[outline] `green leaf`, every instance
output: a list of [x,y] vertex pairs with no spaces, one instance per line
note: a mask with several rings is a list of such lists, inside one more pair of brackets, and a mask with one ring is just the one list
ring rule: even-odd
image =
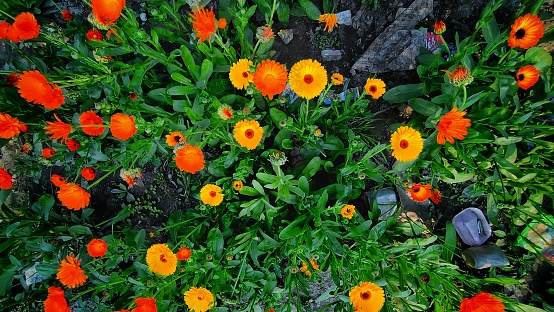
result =
[[254,188],[259,194],[264,195],[265,195],[265,192],[261,184],[256,180],[252,180],[252,184]]
[[314,176],[318,171],[320,167],[322,162],[320,157],[313,157],[303,170],[300,175],[305,177],[309,179],[310,178]]
[[135,235],[134,239],[135,245],[136,243],[136,248],[139,249],[143,246],[144,242],[145,242],[146,232],[144,229],[142,229]]
[[487,195],[487,215],[488,219],[493,225],[498,226],[498,207],[494,198],[494,194],[490,193],[488,194]]
[[81,235],[92,235],[92,233],[89,227],[86,227],[82,225],[75,225],[68,228],[69,234],[70,232],[72,236],[76,238]]
[[542,70],[544,68],[550,67],[552,64],[552,56],[542,48],[537,47],[533,47],[529,49],[528,49],[525,54],[525,60],[528,62],[533,64],[538,70]]
[[369,235],[368,240],[373,241],[378,241],[379,239],[385,232],[387,225],[386,221],[381,221],[373,227],[370,231]]
[[180,84],[190,85],[192,84],[191,80],[187,78],[181,74],[177,72],[173,72],[172,74],[171,72],[171,78],[177,82],[182,83]]
[[281,128],[280,123],[282,120],[286,120],[287,119],[287,115],[279,109],[271,107],[273,108],[270,108],[270,114],[271,118],[276,125],[277,127]]
[[206,59],[204,59],[201,66],[201,70],[199,78],[197,82],[198,83],[202,82],[203,81],[207,82],[212,74],[213,72],[213,64],[210,60]]
[[183,60],[185,66],[184,66],[189,72],[194,80],[196,81],[200,80],[198,78],[200,75],[200,66],[196,65],[193,57],[190,51],[186,46],[182,45],[181,48],[181,57]]
[[305,176],[301,176],[298,181],[298,186],[305,194],[307,197],[309,194],[309,184],[307,179]]
[[279,239],[286,240],[299,235],[304,229],[303,225],[299,225],[304,222],[307,218],[307,215],[301,215],[301,216],[297,218],[291,223],[282,230],[279,235]]
[[191,85],[189,86],[175,86],[168,89],[167,92],[170,95],[187,95],[196,93],[198,89],[197,88],[196,86]]
[[7,198],[10,194],[11,193],[11,189],[7,190],[3,189],[0,189],[0,206],[2,206]]
[[522,141],[522,137],[500,137],[496,138],[494,143],[498,145],[508,145],[516,143]]
[[443,109],[437,105],[436,105],[429,101],[423,99],[417,98],[413,98],[408,101],[408,105],[412,108],[417,112],[421,114],[426,116],[430,116],[434,115],[437,111],[441,111]]
[[391,103],[404,103],[409,101],[410,99],[418,97],[423,95],[424,86],[423,82],[418,84],[410,84],[397,86],[389,90],[383,95],[383,99]]
[[321,14],[320,10],[309,0],[299,0],[300,5],[304,11],[307,17],[313,20],[318,20],[318,19]]
[[250,196],[255,196],[262,195],[254,188],[247,186],[243,186],[243,187],[239,193],[243,195]]
[[0,295],[4,296],[10,292],[12,286],[12,282],[16,272],[15,268],[11,268],[11,269],[4,271],[4,272],[0,277]]
[[452,223],[447,221],[446,225],[446,229],[445,242],[443,246],[443,248],[442,259],[447,262],[451,263],[454,253],[456,246],[456,242],[457,238],[456,235],[456,231]]
[[209,232],[208,237],[207,247],[213,251],[217,257],[221,257],[223,253],[224,245],[224,240],[222,232],[217,228],[214,228]]
[[278,4],[276,11],[277,13],[278,18],[281,23],[285,25],[288,25],[289,21],[290,10],[289,6],[286,2],[282,1],[281,0]]

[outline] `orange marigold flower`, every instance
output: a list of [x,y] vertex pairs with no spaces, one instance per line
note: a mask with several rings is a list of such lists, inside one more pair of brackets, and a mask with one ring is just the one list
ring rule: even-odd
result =
[[383,289],[375,284],[370,282],[362,282],[359,286],[355,286],[349,293],[350,300],[352,303],[355,311],[374,312],[380,311],[383,306],[385,301],[385,297]]
[[221,187],[218,186],[213,184],[207,184],[201,188],[200,193],[200,198],[203,204],[205,204],[213,206],[218,206],[223,201],[224,195],[222,191]]
[[170,250],[166,244],[155,244],[148,248],[146,256],[146,260],[149,270],[154,273],[165,276],[169,276],[175,272],[177,265],[177,256]]
[[62,18],[67,21],[69,21],[73,20],[73,16],[71,12],[67,9],[62,11]]
[[488,293],[481,292],[471,298],[467,298],[463,299],[460,305],[460,312],[505,312],[505,307],[501,300]]
[[454,142],[454,138],[461,140],[464,140],[464,136],[468,135],[467,128],[471,126],[471,120],[463,117],[466,113],[465,111],[461,112],[458,112],[458,108],[454,108],[442,117],[437,126],[438,131],[437,142],[439,144],[444,145],[447,139],[452,145]]
[[113,25],[120,16],[123,9],[125,5],[125,0],[91,0],[90,4],[92,8],[92,12],[96,19],[99,23],[105,26],[109,26]]
[[188,260],[189,260],[191,255],[191,251],[189,248],[185,247],[181,247],[177,253],[177,259],[181,261]]
[[126,115],[121,113],[116,113],[111,118],[110,130],[113,136],[118,139],[122,140],[126,140],[133,136],[136,132],[135,121],[133,116]]
[[175,151],[175,161],[177,166],[181,171],[185,171],[193,174],[200,170],[204,168],[205,163],[203,154],[199,147],[186,144],[185,146]]
[[414,129],[407,126],[400,126],[391,136],[391,141],[392,156],[396,158],[398,161],[405,162],[411,161],[417,159],[417,158],[423,149],[423,140],[420,133]]
[[63,176],[56,174],[52,174],[51,179],[50,179],[53,184],[57,187],[61,187],[63,185],[67,183],[65,178]]
[[141,178],[142,178],[142,174],[140,173],[140,169],[135,169],[125,170],[121,169],[120,172],[120,176],[128,185],[131,189],[137,183],[134,179]]
[[213,12],[213,7],[211,7],[209,11],[204,8],[200,8],[199,10],[194,10],[190,15],[194,32],[194,38],[200,37],[199,42],[201,43],[205,40],[209,40],[211,35],[216,33],[216,21],[215,16]]
[[13,180],[12,176],[5,170],[6,169],[0,168],[0,189],[6,189],[4,190],[11,189],[13,185]]
[[40,30],[40,26],[37,21],[35,17],[32,13],[28,12],[22,12],[16,16],[14,21],[12,24],[13,31],[15,31],[17,35],[19,40],[27,40],[37,38],[39,35]]
[[94,41],[94,40],[98,41],[102,41],[103,37],[100,31],[95,29],[92,29],[87,32],[87,36],[88,40]]
[[436,189],[432,189],[430,199],[434,204],[437,204],[441,202],[441,195],[440,191]]
[[313,269],[317,271],[319,270],[319,265],[316,263],[314,258],[312,257],[310,257],[309,261]]
[[447,74],[452,84],[453,85],[457,87],[469,85],[473,80],[474,79],[470,71],[467,67],[460,65],[455,68],[455,69],[453,73],[447,70],[441,70],[447,73]]
[[258,66],[256,70],[253,75],[253,81],[255,86],[264,96],[268,96],[271,101],[274,96],[281,93],[286,89],[287,77],[287,71],[283,65],[273,60],[263,60]]
[[407,194],[415,201],[422,202],[430,198],[431,194],[432,194],[431,189],[431,185],[427,185],[416,183],[414,184],[413,184],[411,188],[407,190]]
[[233,136],[240,146],[245,147],[249,150],[253,150],[260,144],[264,131],[264,130],[256,120],[245,120],[240,121],[234,126]]
[[52,110],[57,108],[65,102],[65,99],[60,88],[53,84],[48,83],[47,79],[38,71],[34,70],[35,71],[24,71],[20,76],[20,80],[17,85],[19,94],[27,101],[33,103],[42,105],[48,109]]
[[81,174],[83,177],[84,178],[89,181],[93,180],[95,177],[96,173],[94,169],[90,167],[86,167],[81,170]]
[[512,48],[521,47],[519,48],[527,49],[536,45],[543,36],[544,34],[544,22],[541,21],[537,15],[532,15],[529,13],[524,16],[520,17],[512,24],[511,29],[510,35],[508,39],[508,45]]
[[253,62],[247,59],[240,59],[230,67],[229,77],[233,86],[240,90],[244,89],[249,86],[249,83],[252,82],[253,77],[250,73],[251,67],[253,64]]
[[64,290],[61,288],[53,286],[48,288],[48,295],[44,303],[44,312],[71,312],[69,307],[67,301],[64,296]]
[[90,201],[90,194],[78,185],[74,183],[67,183],[60,186],[60,190],[57,191],[57,196],[63,206],[67,207],[68,209],[79,210],[89,205]]
[[[10,73],[4,77],[4,79],[8,85],[12,86],[16,86],[20,80],[20,75],[17,73]],[[0,23],[2,23],[1,21]]]
[[68,138],[69,134],[73,131],[73,127],[69,124],[62,122],[59,117],[55,114],[54,115],[54,116],[57,121],[55,122],[47,122],[48,126],[44,127],[45,132],[52,140],[56,140],[61,139],[61,143],[65,143]]
[[72,254],[67,256],[66,259],[62,260],[58,268],[56,277],[63,285],[69,288],[75,288],[84,284],[88,277],[85,275],[83,270],[80,265],[80,260],[78,259]]
[[219,29],[223,29],[226,28],[227,24],[227,22],[225,18],[220,18],[218,21],[218,27]]
[[351,220],[356,211],[355,208],[355,206],[350,204],[346,204],[348,205],[344,205],[341,209],[340,212],[343,217]]
[[519,87],[525,90],[527,90],[537,83],[539,79],[540,72],[539,71],[535,66],[531,65],[528,65],[521,67],[518,71],[515,76],[517,83]]
[[318,21],[325,24],[324,30],[328,32],[332,32],[332,31],[337,25],[338,24],[337,21],[338,16],[336,14],[332,13],[325,13],[327,14],[322,14],[318,19]]
[[371,95],[374,99],[377,99],[381,97],[386,91],[386,85],[383,80],[379,79],[372,78],[368,78],[364,87],[365,90],[367,94]]
[[218,114],[221,119],[226,120],[233,118],[233,112],[232,107],[226,104],[222,104],[218,109]]
[[241,180],[237,180],[233,182],[233,188],[237,191],[239,191],[243,189],[243,182]]
[[68,139],[66,143],[66,145],[70,151],[74,151],[78,150],[80,146],[80,142],[75,139]]
[[133,312],[157,312],[156,301],[154,298],[138,298],[134,300],[136,301],[137,307],[130,311]]
[[185,136],[180,132],[178,131],[174,131],[167,135],[166,136],[166,141],[167,145],[172,147],[177,145],[182,142],[185,142],[186,140]]
[[205,312],[212,308],[214,304],[214,300],[215,300],[214,296],[208,289],[200,287],[200,288],[195,287],[191,287],[189,290],[184,293],[184,300],[187,306],[191,311],[196,312]]
[[12,29],[11,30],[11,26],[8,22],[4,21],[0,21],[0,39],[9,39],[9,33]]
[[11,117],[9,114],[5,114],[0,112],[0,138],[7,139],[11,139],[18,135],[21,131],[26,130],[26,125],[18,120],[18,118]]
[[101,239],[92,239],[87,246],[87,250],[88,254],[92,257],[102,257],[106,254],[108,246],[106,242]]
[[338,73],[333,73],[331,76],[331,83],[334,85],[342,85],[344,81],[344,78],[342,74]]
[[256,31],[256,38],[262,42],[263,43],[268,43],[272,39],[276,36],[275,35],[272,29],[271,25],[263,25],[265,26],[258,27]]
[[42,156],[48,159],[55,155],[56,151],[55,149],[50,147],[45,147],[47,148],[43,148],[42,152]]
[[22,152],[24,153],[28,153],[31,149],[30,145],[27,143],[23,145],[21,149]]
[[103,126],[103,122],[102,118],[97,115],[94,111],[90,110],[81,114],[79,117],[79,121],[81,125],[81,129],[87,134],[91,136],[100,136],[104,131],[106,127]]
[[440,19],[436,21],[435,20],[434,27],[434,33],[437,35],[439,35],[443,34],[446,30],[446,26],[444,22]]

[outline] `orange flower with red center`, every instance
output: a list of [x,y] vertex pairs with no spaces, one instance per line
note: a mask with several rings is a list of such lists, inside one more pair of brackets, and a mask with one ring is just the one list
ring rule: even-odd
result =
[[151,272],[165,276],[169,276],[175,272],[177,265],[177,256],[170,250],[166,244],[155,244],[148,248],[146,256],[146,260],[148,268]]
[[61,187],[63,185],[67,183],[65,178],[63,176],[56,174],[52,174],[51,179],[50,179],[53,184],[57,187]]
[[185,247],[181,247],[177,253],[176,255],[178,260],[182,261],[190,259],[191,254],[191,250],[190,249]]
[[126,115],[121,113],[115,113],[111,118],[110,130],[113,136],[118,139],[122,140],[126,140],[133,136],[136,132],[135,121],[133,116]]
[[309,100],[321,94],[327,84],[327,73],[324,67],[316,60],[306,59],[307,60],[302,60],[294,64],[291,69],[289,75],[289,81],[291,90],[292,90],[301,97]]
[[287,72],[284,66],[276,61],[270,60],[264,60],[258,65],[257,69],[254,73],[252,78],[253,82],[256,87],[264,96],[268,96],[271,101],[274,96],[279,94],[283,92],[286,88],[287,78]]
[[104,38],[103,37],[101,33],[101,32],[95,29],[92,29],[87,32],[87,36],[88,40],[93,41],[100,41]]
[[140,169],[138,169],[122,170],[124,169],[120,170],[120,177],[128,184],[129,188],[131,188],[138,183],[134,180],[138,178],[142,178],[142,174],[140,173]]
[[474,79],[470,71],[467,67],[460,65],[455,68],[454,72],[451,72],[447,70],[441,70],[443,71],[447,74],[452,84],[453,85],[457,87],[465,86],[470,84],[473,80]]
[[48,126],[44,126],[45,133],[53,140],[57,140],[61,139],[61,143],[65,143],[68,138],[69,134],[73,131],[73,127],[69,124],[62,122],[59,117],[55,114],[54,115],[54,116],[57,121],[55,122],[47,122]]
[[204,168],[204,157],[202,152],[198,146],[193,146],[187,143],[185,146],[175,151],[175,161],[177,166],[181,171],[185,171],[193,174],[200,170]]
[[543,36],[544,34],[544,22],[541,21],[537,15],[532,15],[530,13],[518,18],[511,27],[511,31],[508,40],[508,45],[512,48],[521,47],[519,48],[527,49],[536,45]]
[[125,5],[125,0],[91,0],[90,4],[92,8],[92,12],[98,22],[99,23],[104,26],[109,26],[113,25],[120,16],[123,9]]
[[398,161],[405,162],[411,161],[417,159],[417,158],[423,149],[423,140],[420,133],[414,129],[407,126],[401,126],[392,134],[390,142],[391,142],[392,156],[396,158]]
[[19,40],[28,40],[36,38],[39,36],[40,26],[37,21],[35,17],[32,13],[28,12],[22,12],[16,16],[14,21],[12,24],[12,30],[16,33]]
[[249,150],[253,150],[258,146],[261,141],[264,131],[260,124],[255,120],[245,120],[240,121],[234,126],[233,136],[240,146],[247,148]]
[[218,206],[223,201],[224,195],[222,192],[222,190],[219,186],[212,184],[208,184],[204,186],[203,186],[201,190],[200,191],[200,198],[202,202],[202,203],[213,206]]
[[79,121],[83,132],[91,136],[100,136],[104,131],[106,127],[103,124],[102,118],[97,115],[94,111],[90,110],[81,114],[79,117]]
[[81,170],[81,174],[86,180],[90,181],[94,179],[96,174],[94,169],[90,167],[86,167]]
[[63,10],[62,13],[62,18],[67,21],[69,21],[73,20],[73,16],[71,12],[68,10]]
[[460,312],[505,312],[505,307],[501,300],[488,293],[481,292],[471,298],[467,298],[463,299],[460,305]]
[[79,210],[89,205],[90,201],[90,194],[78,185],[74,183],[67,183],[60,186],[60,190],[58,190],[57,195],[58,198],[61,202],[61,204],[71,210]]
[[34,70],[35,71],[24,71],[20,76],[20,80],[17,85],[19,94],[27,101],[35,104],[39,104],[51,110],[55,109],[62,105],[65,101],[62,91],[57,85],[49,83],[45,77],[38,71]]
[[464,136],[468,135],[467,128],[471,126],[471,120],[463,117],[466,113],[465,111],[461,112],[458,112],[458,108],[454,108],[442,117],[437,126],[438,132],[437,143],[443,145],[446,143],[446,140],[452,144],[454,143],[454,138],[461,140],[464,140]]
[[102,257],[106,254],[108,246],[106,242],[101,239],[92,239],[87,246],[87,250],[88,254],[92,257]]
[[440,19],[436,21],[435,20],[434,27],[434,33],[437,35],[439,35],[443,34],[446,30],[446,26],[444,22]]
[[167,135],[166,136],[166,143],[169,144],[167,145],[172,147],[177,145],[182,142],[185,142],[186,140],[185,136],[180,132],[176,131],[174,131]]
[[41,155],[47,159],[48,159],[55,155],[56,151],[55,149],[50,147],[47,147],[43,149]]
[[192,25],[194,32],[194,38],[200,38],[199,41],[201,43],[205,40],[209,40],[211,35],[216,33],[216,21],[215,16],[213,12],[213,7],[211,7],[209,11],[204,8],[199,9],[194,11],[190,14]]
[[22,131],[26,130],[26,125],[18,120],[18,118],[12,118],[9,114],[5,114],[0,112],[0,138],[7,139],[11,139],[18,135]]
[[375,99],[377,99],[381,97],[386,91],[386,85],[384,81],[380,79],[374,78],[368,78],[365,85],[364,86],[364,90]]
[[418,202],[422,202],[428,199],[429,199],[432,194],[431,189],[431,185],[427,185],[416,183],[414,184],[413,184],[411,188],[407,190],[407,193],[412,199],[413,200]]
[[64,290],[61,288],[52,286],[48,288],[48,295],[44,303],[44,312],[71,312],[66,299],[65,298]]
[[75,288],[83,285],[88,277],[85,275],[83,270],[80,265],[80,260],[73,255],[69,255],[64,259],[62,260],[58,268],[56,277],[63,285],[69,288]]
[[240,59],[230,67],[229,77],[234,87],[240,90],[244,89],[249,86],[250,82],[252,82],[253,77],[250,73],[251,67],[253,63],[247,59]]
[[75,151],[79,149],[80,145],[79,141],[78,141],[75,139],[68,139],[66,143],[66,145],[70,151]]
[[527,90],[537,83],[539,79],[540,72],[539,71],[535,66],[531,65],[528,65],[521,67],[518,71],[515,76],[517,83],[519,87],[525,90]]
[[12,176],[5,170],[6,169],[0,168],[0,189],[4,189],[7,190],[12,188],[13,184],[13,180]]

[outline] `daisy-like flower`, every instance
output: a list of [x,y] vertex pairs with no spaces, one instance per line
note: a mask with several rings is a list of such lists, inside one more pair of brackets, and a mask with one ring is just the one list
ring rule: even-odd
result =
[[237,191],[239,191],[243,189],[243,182],[241,180],[237,180],[233,182],[233,188]]
[[106,242],[101,239],[92,239],[87,246],[87,250],[88,254],[92,257],[102,257],[106,254],[108,246]]
[[189,248],[185,247],[181,247],[177,253],[176,255],[178,260],[182,261],[189,260],[191,256],[191,251]]
[[115,113],[111,118],[110,130],[113,136],[118,139],[122,140],[126,140],[133,136],[136,132],[136,129],[134,117],[120,113]]
[[377,99],[381,97],[386,91],[386,85],[383,80],[374,78],[368,78],[364,87],[365,90],[367,94],[372,95],[373,99]]
[[91,136],[98,136],[102,135],[106,127],[103,125],[103,121],[101,117],[97,115],[94,111],[90,110],[81,114],[79,117],[79,121],[83,132]]
[[67,9],[62,11],[62,18],[67,21],[69,21],[73,20],[73,16],[71,12]]
[[229,77],[234,87],[240,90],[244,89],[249,86],[249,83],[253,81],[253,77],[250,73],[251,67],[253,64],[251,60],[245,59],[240,59],[230,67]]
[[90,194],[78,185],[74,183],[67,183],[60,186],[60,190],[58,190],[57,195],[58,199],[61,201],[62,205],[66,207],[71,210],[79,210],[89,205],[90,201]]
[[125,0],[91,0],[92,13],[96,19],[97,22],[102,25],[107,27],[113,25],[121,15],[121,13],[125,5]]
[[435,20],[434,27],[434,33],[437,35],[439,35],[443,34],[446,30],[446,26],[444,22],[440,19],[436,21]]
[[0,21],[0,39],[9,39],[9,34],[12,30],[12,28],[10,24],[8,22],[4,21]]
[[515,76],[515,78],[519,87],[525,90],[527,90],[537,83],[539,79],[540,72],[539,71],[535,66],[531,65],[528,65],[521,67],[518,71]]
[[261,141],[263,134],[264,130],[257,121],[253,120],[245,120],[239,121],[235,126],[233,135],[238,144],[250,150],[254,149],[258,146]]
[[179,143],[187,141],[184,135],[180,132],[179,131],[175,131],[166,135],[166,144],[169,146],[173,147],[178,145]]
[[528,14],[518,18],[511,27],[511,31],[508,40],[508,45],[512,48],[521,47],[519,48],[527,49],[536,45],[543,36],[544,34],[544,22],[541,21],[537,15],[532,15],[528,13]]
[[56,151],[55,149],[50,147],[45,147],[47,148],[43,148],[42,153],[41,153],[44,158],[48,159],[55,155]]
[[452,144],[454,143],[454,138],[461,140],[464,140],[464,136],[468,135],[467,128],[471,126],[471,120],[463,117],[466,113],[465,111],[461,112],[458,112],[458,108],[454,108],[442,117],[437,126],[438,132],[437,143],[443,145],[446,143],[446,140]]
[[289,78],[290,88],[301,97],[309,100],[321,94],[327,84],[327,73],[324,67],[316,60],[306,59],[308,60],[302,60],[293,65],[289,74]]
[[256,70],[253,75],[252,80],[257,89],[261,92],[263,96],[268,96],[271,101],[274,96],[279,94],[283,92],[286,88],[287,78],[287,72],[284,66],[276,61],[270,60],[263,60],[258,66]]
[[201,43],[205,40],[210,40],[210,36],[216,33],[216,21],[215,16],[213,10],[212,6],[209,11],[204,8],[202,8],[195,10],[190,14],[192,25],[194,32],[194,38],[200,38],[199,41]]
[[177,166],[181,171],[185,171],[193,174],[200,170],[204,168],[205,163],[203,154],[199,147],[186,144],[185,146],[175,151],[175,161]]
[[55,286],[48,287],[48,295],[44,303],[44,312],[71,312],[71,311],[65,298],[65,294],[63,289]]
[[57,187],[61,187],[62,185],[67,183],[65,178],[63,176],[56,174],[52,174],[51,179],[50,179],[53,184]]
[[103,37],[100,31],[95,29],[92,29],[87,32],[87,39],[91,41],[102,41]]
[[79,149],[80,145],[80,144],[77,140],[73,139],[69,139],[66,141],[66,145],[70,151],[75,151]]
[[95,179],[95,177],[96,173],[94,169],[90,167],[86,167],[81,170],[81,176],[87,180],[90,181]]
[[13,180],[12,176],[5,170],[6,169],[0,168],[0,189],[4,189],[7,190],[12,188],[13,184]]
[[184,293],[184,300],[188,308],[194,312],[205,312],[212,308],[214,304],[214,296],[208,289],[200,287],[200,288],[195,287],[191,287],[189,290]]
[[48,83],[47,79],[38,71],[34,70],[35,71],[25,71],[19,76],[20,80],[17,85],[19,94],[27,101],[31,103],[43,105],[46,108],[52,110],[57,108],[62,105],[65,101],[62,90],[52,83]]
[[18,118],[11,117],[9,114],[5,114],[0,112],[0,138],[7,139],[11,139],[18,135],[21,131],[25,129],[25,124],[19,121]]
[[224,120],[228,120],[232,118],[233,116],[233,112],[232,107],[226,104],[222,104],[218,109],[218,114],[220,118]]
[[470,71],[467,67],[460,65],[458,66],[457,66],[453,73],[446,70],[443,70],[448,76],[452,84],[453,85],[457,87],[465,86],[470,84],[473,80],[474,79]]
[[373,283],[369,282],[362,282],[359,286],[355,286],[349,293],[350,300],[354,306],[354,310],[358,311],[371,312],[379,312],[383,306],[385,301],[384,292],[382,288]]
[[332,31],[337,25],[337,15],[333,13],[325,13],[327,14],[322,14],[318,19],[318,21],[325,24],[324,30],[328,32],[332,32]]
[[154,273],[165,276],[169,276],[175,272],[177,265],[177,256],[170,250],[166,244],[153,244],[147,251],[146,260],[149,270]]
[[460,305],[460,312],[505,312],[505,307],[501,300],[488,293],[481,292],[471,298],[467,298],[463,299]]
[[19,40],[28,40],[36,38],[39,36],[40,26],[37,21],[35,17],[32,13],[28,12],[22,12],[16,16],[14,21],[12,24],[12,31],[15,31]]
[[57,270],[57,279],[65,286],[69,288],[75,288],[80,286],[84,284],[88,277],[85,275],[83,270],[80,265],[80,260],[78,259],[72,254],[67,256],[66,259],[62,260]]
[[59,117],[55,114],[54,115],[54,116],[57,121],[55,122],[47,122],[48,126],[44,126],[45,133],[53,140],[57,140],[61,139],[61,143],[65,143],[68,138],[69,134],[73,131],[73,127],[69,124],[62,122]]
[[137,307],[131,311],[129,312],[157,312],[156,299],[152,298],[136,298],[135,301],[137,305]]
[[200,191],[200,198],[202,202],[202,203],[207,204],[213,206],[218,206],[223,201],[224,195],[223,193],[222,195],[222,190],[219,186],[212,184],[208,184],[204,186],[203,186],[201,190]]
[[421,152],[423,148],[423,140],[420,133],[412,128],[405,126],[401,126],[392,134],[390,142],[391,142],[392,156],[396,158],[398,161],[405,162],[414,160],[418,157]]
[[263,43],[267,43],[272,39],[276,36],[275,35],[270,25],[266,25],[264,26],[258,27],[256,31],[256,38],[262,42]]
[[356,211],[355,210],[355,206],[350,204],[346,204],[348,205],[344,205],[341,209],[340,212],[343,217],[351,220]]
[[429,199],[432,194],[431,187],[431,185],[427,185],[416,183],[414,183],[411,188],[410,187],[407,191],[408,196],[410,196],[413,200],[418,202],[422,202],[428,199]]
[[437,204],[441,202],[441,195],[440,191],[436,189],[432,189],[431,191],[431,195],[429,199],[435,204]]
[[334,85],[342,85],[344,81],[344,78],[342,74],[338,73],[333,73],[331,76],[331,83]]

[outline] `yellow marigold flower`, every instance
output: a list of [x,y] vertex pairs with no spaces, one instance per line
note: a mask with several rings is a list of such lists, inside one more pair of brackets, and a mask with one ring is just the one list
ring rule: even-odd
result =
[[423,148],[423,140],[419,132],[407,126],[401,126],[392,134],[390,142],[391,142],[392,156],[396,158],[398,161],[405,162],[414,160],[418,157],[421,152]]
[[178,131],[174,131],[167,135],[166,136],[166,141],[167,145],[172,147],[177,145],[182,142],[185,142],[186,140],[185,136],[180,132]]
[[331,83],[334,85],[342,85],[344,81],[344,78],[342,74],[338,73],[333,73],[331,76]]
[[309,100],[321,94],[327,84],[327,73],[324,67],[316,60],[306,59],[307,60],[302,60],[293,65],[290,71],[289,78],[290,88],[301,97]]
[[308,267],[307,263],[303,262],[302,263],[302,267],[300,269],[301,272],[305,272],[308,271]]
[[319,270],[319,266],[315,261],[313,257],[310,257],[309,261],[313,269],[317,271]]
[[222,104],[218,109],[218,115],[224,120],[228,120],[232,118],[233,116],[233,112],[232,107],[226,104]]
[[239,191],[243,189],[243,182],[241,180],[237,180],[233,182],[233,188],[237,191]]
[[439,35],[443,34],[446,30],[446,26],[444,22],[440,19],[436,21],[435,20],[434,27],[434,33],[437,35]]
[[314,136],[318,137],[322,136],[322,133],[320,129],[318,128],[319,129],[315,129],[313,133],[314,133]]
[[213,184],[208,184],[204,186],[203,186],[200,192],[200,197],[201,201],[205,204],[208,204],[212,206],[218,206],[223,200],[224,196],[225,195],[221,193],[222,189],[218,186]]
[[166,244],[153,244],[147,251],[146,260],[148,267],[151,272],[165,276],[169,276],[175,272],[177,265],[177,258],[175,254],[170,250]]
[[373,283],[369,282],[362,282],[359,286],[355,286],[349,293],[350,299],[356,311],[373,312],[379,312],[383,306],[385,301],[384,292],[382,288]]
[[318,21],[325,24],[324,30],[330,32],[332,32],[333,28],[337,26],[337,15],[333,13],[329,13],[325,14],[322,14],[318,19]]
[[245,89],[253,79],[252,75],[250,72],[252,65],[253,67],[253,62],[247,59],[241,59],[237,61],[239,62],[234,63],[230,69],[229,75],[232,85],[236,88],[240,90]]
[[261,141],[264,132],[263,128],[259,125],[258,121],[245,119],[237,123],[234,128],[234,133],[233,135],[238,144],[245,147],[249,150],[253,150],[258,146]]
[[381,97],[386,91],[386,86],[383,80],[379,79],[372,78],[368,78],[364,87],[365,90],[367,94],[371,95],[374,99],[377,99]]
[[213,307],[214,303],[214,296],[208,289],[200,287],[200,288],[195,287],[191,287],[189,290],[184,293],[184,300],[186,304],[189,309],[195,312],[203,312],[207,311]]
[[355,206],[350,204],[347,204],[342,207],[340,212],[343,217],[351,220],[356,211],[355,210]]

